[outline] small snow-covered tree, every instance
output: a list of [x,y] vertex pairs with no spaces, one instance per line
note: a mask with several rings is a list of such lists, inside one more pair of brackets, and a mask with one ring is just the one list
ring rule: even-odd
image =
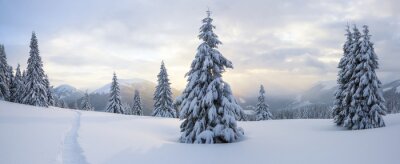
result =
[[240,116],[242,109],[237,103],[232,94],[229,84],[223,81],[222,74],[226,68],[233,68],[232,63],[223,56],[217,49],[218,45],[221,44],[213,30],[215,26],[211,24],[213,20],[210,16],[211,12],[207,10],[207,17],[202,20],[203,24],[200,29],[199,39],[203,41],[198,47],[196,56],[191,65],[190,71],[186,74],[188,83],[181,96],[180,112],[179,117],[184,120],[181,126],[181,130],[182,134],[179,140],[184,143],[227,143],[236,141],[244,134],[242,129],[237,126],[236,119]]
[[43,69],[43,64],[40,56],[39,53],[38,43],[37,38],[35,33],[33,31],[30,46],[30,56],[28,60],[28,64],[26,76],[26,80],[25,89],[26,93],[22,101],[25,104],[37,106],[48,107],[48,94],[47,96],[48,89],[46,88],[45,75]]
[[80,108],[76,99],[73,104],[72,110],[73,109],[81,110],[80,109]]
[[265,91],[263,85],[261,85],[260,88],[258,100],[258,102],[255,112],[256,110],[256,119],[257,121],[264,120],[268,120],[272,119],[272,115],[269,109],[269,105],[266,103],[265,98]]
[[59,107],[62,108],[69,108],[69,106],[63,99],[59,99]]
[[355,51],[355,55],[356,63],[354,72],[351,78],[352,83],[349,86],[349,90],[352,94],[352,97],[349,109],[345,116],[344,127],[355,130],[358,129],[366,129],[371,128],[384,127],[385,125],[384,121],[382,117],[385,113],[386,108],[384,103],[385,101],[383,97],[381,87],[381,83],[376,74],[375,70],[378,69],[378,58],[374,50],[373,44],[370,40],[368,26],[363,26],[363,30],[362,41],[356,42],[352,44],[359,44],[359,50]]
[[182,99],[181,96],[177,96],[175,100],[174,100],[172,105],[176,112],[177,116],[178,119],[179,117],[179,112],[180,106],[182,102],[181,103]]
[[82,99],[81,106],[81,110],[92,111],[94,111],[94,109],[91,104],[89,95],[87,91],[86,91],[83,98]]
[[7,99],[9,96],[10,92],[6,81],[6,77],[4,73],[2,72],[0,72],[0,100],[7,100]]
[[350,30],[349,26],[347,26],[346,31],[346,37],[347,35],[346,41],[343,46],[343,55],[338,65],[339,70],[338,75],[337,83],[338,87],[335,93],[334,105],[332,109],[332,114],[334,121],[338,126],[342,126],[344,122],[345,115],[349,106],[350,99],[351,95],[347,88],[349,82],[354,71],[355,63],[355,59],[354,54],[359,48],[359,44],[353,44],[353,42],[358,42],[360,35],[357,28],[354,29],[355,34],[353,35]]
[[7,61],[4,45],[0,44],[0,100],[9,100],[10,96],[10,73],[9,68],[10,70],[9,64],[8,66]]
[[48,104],[50,106],[55,106],[55,101],[53,91],[53,86],[51,86],[47,75],[45,75],[45,79],[44,79],[46,90],[47,88]]
[[141,101],[140,92],[137,90],[135,90],[134,98],[132,107],[131,112],[132,110],[132,115],[143,115],[143,106]]
[[120,90],[119,85],[118,83],[116,74],[114,72],[113,77],[113,79],[111,85],[109,97],[109,100],[105,111],[107,112],[114,113],[118,113],[122,114],[123,113],[123,109],[120,94]]
[[153,116],[162,117],[168,117],[175,118],[177,117],[175,108],[173,106],[172,94],[168,77],[167,71],[165,67],[163,60],[161,64],[160,72],[157,77],[158,77],[158,84],[155,91],[153,100],[155,101],[154,105],[154,109],[152,114]]
[[11,87],[13,91],[11,93],[10,101],[17,103],[19,103],[21,102],[21,98],[24,93],[24,85],[23,78],[21,74],[20,67],[19,63],[16,69],[16,72],[13,80],[12,83]]
[[123,106],[123,110],[124,110],[123,114],[128,115],[132,115],[132,111],[130,105],[127,103],[123,103],[122,106]]
[[60,97],[56,96],[55,99],[55,105],[56,107],[60,107],[61,109],[62,104],[61,106],[61,101]]

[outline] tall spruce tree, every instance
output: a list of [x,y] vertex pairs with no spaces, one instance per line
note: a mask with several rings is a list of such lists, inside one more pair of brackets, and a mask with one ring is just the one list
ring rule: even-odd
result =
[[123,109],[120,94],[120,90],[119,85],[118,83],[116,74],[114,72],[112,82],[109,95],[109,100],[105,111],[107,112],[114,113],[118,113],[122,114],[123,113]]
[[24,87],[23,78],[21,74],[20,67],[20,65],[18,64],[15,75],[13,79],[11,87],[13,91],[11,91],[12,95],[11,93],[10,101],[17,103],[19,103],[21,102],[21,98],[24,92]]
[[353,44],[358,44],[359,50],[354,51],[355,59],[355,69],[353,75],[352,73],[351,82],[347,91],[351,92],[352,97],[349,109],[345,116],[344,127],[355,130],[358,129],[364,129],[381,127],[386,126],[382,117],[385,113],[386,108],[384,103],[385,101],[383,97],[381,87],[381,83],[376,74],[375,70],[378,69],[378,58],[374,50],[373,44],[370,40],[368,26],[364,26],[362,38],[362,40],[358,42],[354,42]]
[[258,100],[258,103],[256,109],[256,119],[257,121],[264,120],[268,120],[272,119],[272,115],[269,109],[269,105],[265,102],[265,91],[263,85],[261,85],[260,88]]
[[[335,93],[335,98],[334,105],[332,111],[333,118],[335,123],[339,126],[343,126],[345,116],[350,103],[350,99],[345,99],[351,97],[349,92],[346,87],[349,82],[354,71],[355,59],[353,51],[358,50],[358,45],[353,43],[353,35],[350,30],[350,28],[347,24],[346,33],[346,41],[343,46],[343,55],[338,65],[339,70],[338,74],[337,85],[338,83],[338,88]],[[358,29],[355,27],[354,32],[355,30],[355,35],[359,35]],[[358,37],[354,39],[360,40]]]
[[236,120],[241,112],[241,108],[237,103],[232,94],[229,84],[223,81],[222,74],[226,68],[233,68],[231,61],[227,60],[217,49],[218,45],[221,44],[213,30],[215,26],[211,24],[213,20],[210,16],[211,12],[207,10],[207,17],[202,20],[203,24],[200,29],[199,39],[203,41],[198,47],[196,56],[191,65],[190,71],[186,74],[188,83],[181,96],[180,115],[180,119],[184,120],[181,126],[181,130],[182,134],[179,140],[184,143],[227,143],[236,141],[244,134],[242,129],[237,126]]
[[141,101],[140,92],[137,90],[135,90],[134,98],[132,107],[131,112],[132,110],[132,115],[143,115],[143,106]]
[[92,111],[94,111],[94,109],[91,104],[89,95],[87,91],[86,91],[83,98],[82,99],[81,106],[81,110]]
[[33,32],[32,35],[30,46],[30,56],[28,60],[28,63],[26,75],[26,80],[25,89],[26,93],[22,101],[25,104],[37,106],[48,107],[48,100],[47,89],[45,79],[45,75],[43,69],[43,64],[41,58],[39,54],[39,50],[37,38],[35,32]]
[[7,102],[10,98],[10,93],[11,77],[12,73],[10,76],[10,67],[7,63],[7,59],[5,51],[4,45],[0,44],[0,100],[7,100]]
[[154,105],[154,109],[152,114],[153,116],[162,117],[167,117],[176,118],[177,116],[175,108],[173,106],[172,94],[168,77],[167,71],[165,67],[163,60],[161,64],[160,72],[157,77],[158,77],[158,84],[155,91],[153,100],[155,101]]

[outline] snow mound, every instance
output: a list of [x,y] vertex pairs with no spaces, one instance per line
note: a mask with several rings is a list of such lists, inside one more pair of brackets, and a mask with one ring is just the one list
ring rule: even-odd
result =
[[399,160],[397,148],[400,147],[400,114],[389,115],[384,117],[387,127],[375,129],[351,131],[334,126],[332,120],[316,119],[300,120],[275,120],[251,122],[237,122],[246,131],[245,138],[239,142],[228,144],[202,145],[177,143],[180,133],[179,126],[181,122],[178,119],[114,114],[100,112],[80,111],[80,115],[73,110],[54,108],[41,108],[0,101],[0,163],[36,163],[45,164],[62,163],[66,161],[81,161],[89,163],[137,163],[150,164],[171,163],[175,164],[186,163],[196,164],[215,163],[241,164],[246,163],[305,163],[309,164],[332,163],[351,164],[355,163],[372,164],[380,163],[391,164],[397,164]]

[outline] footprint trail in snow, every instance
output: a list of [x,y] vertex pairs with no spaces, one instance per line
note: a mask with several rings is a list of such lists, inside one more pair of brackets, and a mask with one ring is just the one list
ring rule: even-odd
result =
[[62,149],[62,163],[65,164],[88,164],[84,155],[83,156],[83,151],[78,142],[78,131],[80,127],[80,120],[81,114],[80,112],[76,112],[76,116],[73,122],[72,126],[70,130],[66,135],[64,139],[64,141]]

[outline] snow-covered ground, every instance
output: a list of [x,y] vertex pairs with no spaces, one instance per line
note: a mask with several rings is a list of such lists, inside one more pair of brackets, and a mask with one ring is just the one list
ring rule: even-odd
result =
[[239,142],[230,144],[200,145],[178,143],[180,121],[176,119],[130,116],[97,112],[91,112],[54,108],[40,108],[0,101],[0,163],[4,164],[25,163],[51,164],[56,163],[90,163],[94,164],[109,163],[136,163],[140,164],[151,163],[159,164],[164,163],[171,163],[175,164],[182,163],[198,164],[211,163],[227,163],[231,164],[238,163],[305,163],[309,164],[316,163],[339,163],[344,164],[369,163],[396,164],[400,162],[400,157],[398,151],[400,147],[400,114],[385,116],[387,127],[376,129],[353,131],[344,130],[333,125],[332,120],[279,120],[252,122],[238,122],[245,131],[245,138]]

